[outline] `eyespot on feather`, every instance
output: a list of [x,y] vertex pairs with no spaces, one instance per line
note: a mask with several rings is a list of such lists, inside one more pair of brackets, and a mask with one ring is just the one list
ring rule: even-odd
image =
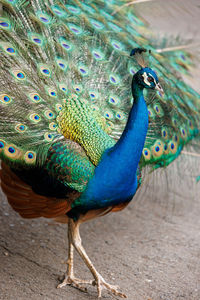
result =
[[119,111],[118,110],[115,114],[116,119],[120,121],[124,121],[125,120],[125,116],[123,112]]
[[45,140],[49,142],[53,140],[54,137],[52,133],[46,132],[44,135]]
[[114,106],[119,105],[121,101],[120,100],[117,96],[113,95],[111,95],[110,97],[109,95],[108,102],[108,103]]
[[169,148],[167,144],[164,144],[164,154],[169,154]]
[[122,30],[122,28],[114,23],[112,22],[107,22],[108,25],[113,31],[117,32],[121,32]]
[[48,65],[43,64],[39,64],[38,66],[38,70],[40,73],[42,75],[46,77],[50,77],[51,75],[51,70]]
[[111,111],[107,110],[104,112],[104,117],[109,120],[112,120],[113,118],[113,113]]
[[42,24],[47,25],[51,24],[52,20],[52,17],[46,13],[39,11],[35,13],[37,14],[36,15],[38,19]]
[[99,111],[99,107],[96,105],[91,105],[91,109],[94,111]]
[[51,8],[54,14],[59,17],[62,18],[66,17],[67,16],[66,12],[62,9],[61,9],[59,5],[51,5]]
[[89,21],[93,27],[97,30],[102,30],[104,28],[104,24],[101,22],[95,19],[91,18],[89,18]]
[[151,156],[151,152],[148,148],[144,148],[143,151],[143,156],[145,160],[150,160]]
[[73,84],[73,88],[76,93],[81,93],[83,89],[82,85],[78,84],[80,85],[75,84],[74,86]]
[[20,123],[15,126],[15,130],[19,132],[19,133],[23,133],[27,130],[27,126],[21,123]]
[[172,123],[174,127],[177,127],[178,122],[176,118],[172,118]]
[[41,101],[41,96],[40,98],[39,94],[33,92],[33,93],[28,94],[29,99],[33,102],[38,103]]
[[79,7],[71,5],[65,5],[65,6],[70,12],[71,13],[76,14],[76,15],[81,13],[81,11]]
[[[10,43],[0,41],[0,46],[6,54],[10,55],[11,56],[15,56],[16,54],[16,50],[14,46]],[[1,25],[0,28],[1,30]]]
[[178,135],[179,134],[175,134],[172,138],[174,142],[175,141],[177,143],[179,143],[180,139]]
[[49,125],[49,129],[53,131],[55,131],[57,128],[57,124],[55,122],[51,122]]
[[110,127],[110,131],[111,130],[115,127],[113,123],[114,122],[109,121],[107,122],[109,129]]
[[19,81],[23,81],[26,80],[26,76],[24,72],[22,70],[18,69],[15,69],[11,70],[11,73],[14,77],[16,79]]
[[81,2],[81,5],[83,9],[84,10],[88,13],[93,15],[94,13],[95,15],[96,11],[91,5],[86,4],[83,2]]
[[114,74],[110,74],[109,76],[109,80],[111,84],[116,85],[120,83],[120,79],[119,76],[118,76]]
[[56,58],[55,60],[57,65],[61,70],[66,71],[68,67],[68,64],[66,60],[65,62],[65,60],[60,58]]
[[169,149],[172,154],[175,154],[177,151],[177,143],[173,141],[170,141],[168,144]]
[[3,151],[6,145],[6,142],[4,140],[0,139],[0,153]]
[[8,94],[1,94],[0,97],[0,102],[7,105],[7,104],[11,103],[12,99]]
[[16,160],[21,158],[22,154],[22,153],[16,146],[12,144],[9,144],[5,146],[4,151],[5,156],[6,156],[11,159]]
[[104,59],[105,58],[105,54],[99,50],[98,49],[94,49],[93,51],[92,49],[92,54],[94,58],[96,61],[100,61]]
[[87,66],[83,65],[80,65],[78,68],[79,73],[83,76],[87,76],[89,72]]
[[163,154],[164,148],[163,142],[159,140],[157,141],[156,141],[152,148],[150,149],[152,149],[152,153],[154,157],[159,157]]
[[164,115],[163,111],[160,105],[159,104],[155,104],[154,106],[154,110],[157,115],[160,116],[160,117]]
[[194,129],[193,122],[190,120],[188,120],[188,124],[191,130],[192,129],[193,130]]
[[82,28],[81,27],[77,25],[72,23],[68,23],[68,27],[71,32],[76,35],[80,35],[82,32]]
[[57,103],[55,106],[57,112],[60,112],[62,109],[62,105]]
[[55,114],[52,112],[54,111],[52,111],[48,109],[49,110],[45,110],[44,115],[47,119],[51,119],[55,118]]
[[151,118],[155,117],[155,113],[153,109],[149,107],[148,110],[148,116]]
[[0,29],[4,30],[8,30],[8,32],[11,28],[10,20],[9,19],[0,17]]
[[34,164],[36,160],[36,153],[33,151],[27,151],[24,155],[24,159],[27,164]]
[[168,132],[166,128],[163,128],[162,131],[162,137],[165,139],[169,138],[168,137]]
[[71,51],[73,47],[72,43],[65,39],[66,38],[61,37],[57,40],[59,40],[59,43],[64,50],[68,52],[69,51]]
[[180,128],[181,136],[183,139],[187,139],[187,132],[185,128],[182,127]]
[[116,40],[111,40],[110,42],[112,46],[115,50],[120,51],[121,49],[121,52],[124,48],[124,45],[120,42]]
[[51,88],[47,88],[46,90],[47,90],[48,95],[52,97],[57,98],[57,94],[56,90],[55,90]]
[[34,44],[38,46],[42,46],[44,44],[44,40],[42,36],[40,34],[32,32],[28,33],[29,42],[30,41]]
[[37,123],[41,121],[41,117],[36,113],[32,113],[29,115],[29,119],[35,123]]
[[60,90],[65,93],[67,93],[68,89],[66,84],[62,83],[58,83],[60,84],[58,85]]

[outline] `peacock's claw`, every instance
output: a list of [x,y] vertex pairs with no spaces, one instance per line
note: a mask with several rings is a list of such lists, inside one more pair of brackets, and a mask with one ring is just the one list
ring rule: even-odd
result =
[[96,278],[93,282],[94,283],[92,284],[97,286],[98,296],[98,298],[101,298],[103,288],[104,289],[106,289],[113,294],[117,296],[120,296],[122,298],[127,298],[126,294],[123,293],[119,291],[118,292],[119,286],[111,285],[106,282],[100,274],[98,274]]
[[81,285],[84,284],[88,284],[93,285],[93,280],[81,280],[83,279],[76,278],[73,276],[66,276],[63,281],[59,284],[58,284],[57,288],[61,288],[67,285],[70,285],[84,292],[87,292],[87,288]]

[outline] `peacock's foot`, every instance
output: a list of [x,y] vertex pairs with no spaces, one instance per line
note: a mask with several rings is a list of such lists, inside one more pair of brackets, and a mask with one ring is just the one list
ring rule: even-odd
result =
[[97,278],[93,281],[93,285],[95,286],[96,284],[98,293],[98,298],[101,298],[102,292],[103,289],[107,289],[110,292],[117,296],[120,296],[122,298],[127,298],[127,297],[124,293],[120,292],[119,291],[119,287],[114,285],[111,285],[106,282],[101,275],[97,273],[95,277]]
[[87,292],[87,288],[81,285],[86,284],[94,285],[93,282],[93,280],[84,280],[77,278],[76,278],[73,276],[66,276],[62,282],[63,283],[60,283],[57,287],[57,288],[61,288],[67,285],[70,285],[84,292]]

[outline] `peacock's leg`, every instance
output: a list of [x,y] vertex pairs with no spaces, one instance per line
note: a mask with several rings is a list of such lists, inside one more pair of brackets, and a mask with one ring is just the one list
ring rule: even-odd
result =
[[62,283],[57,286],[57,288],[61,288],[67,285],[71,285],[85,292],[88,289],[80,285],[85,284],[92,284],[93,282],[92,280],[88,281],[79,279],[79,278],[74,277],[73,258],[74,260],[74,247],[72,243],[70,228],[70,226],[69,225],[68,232],[68,240],[69,244],[68,251],[68,255],[67,266],[68,264],[66,275],[65,273],[65,277]]
[[79,232],[79,228],[80,224],[79,222],[75,222],[71,219],[69,222],[69,230],[71,233],[71,239],[72,243],[87,266],[91,272],[94,278],[93,282],[92,283],[94,286],[97,285],[98,297],[100,298],[102,294],[102,289],[106,289],[114,294],[123,298],[126,298],[126,295],[118,291],[118,287],[108,284],[103,278],[96,270],[94,266],[89,258],[86,253],[83,247],[81,242],[81,238]]

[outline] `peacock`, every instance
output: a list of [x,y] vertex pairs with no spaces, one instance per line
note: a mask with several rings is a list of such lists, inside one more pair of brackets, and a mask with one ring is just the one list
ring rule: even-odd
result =
[[[68,268],[64,280],[58,287],[72,285],[84,291],[87,283],[97,287],[98,297],[102,297],[102,290],[105,289],[117,296],[126,297],[118,288],[106,282],[97,271],[83,248],[79,231],[80,225],[85,222],[112,212],[120,211],[128,205],[144,181],[145,175],[161,167],[166,167],[179,156],[184,146],[199,135],[200,113],[200,99],[198,93],[182,81],[180,75],[189,72],[189,65],[193,63],[187,52],[180,49],[169,56],[165,52],[159,53],[148,38],[145,22],[134,13],[133,7],[120,0],[99,1],[61,0],[0,0],[0,7],[0,157],[2,164],[0,175],[2,188],[12,208],[24,218],[51,218],[58,222],[68,223]],[[84,280],[74,277],[73,255],[74,247],[93,275],[94,280]]]

